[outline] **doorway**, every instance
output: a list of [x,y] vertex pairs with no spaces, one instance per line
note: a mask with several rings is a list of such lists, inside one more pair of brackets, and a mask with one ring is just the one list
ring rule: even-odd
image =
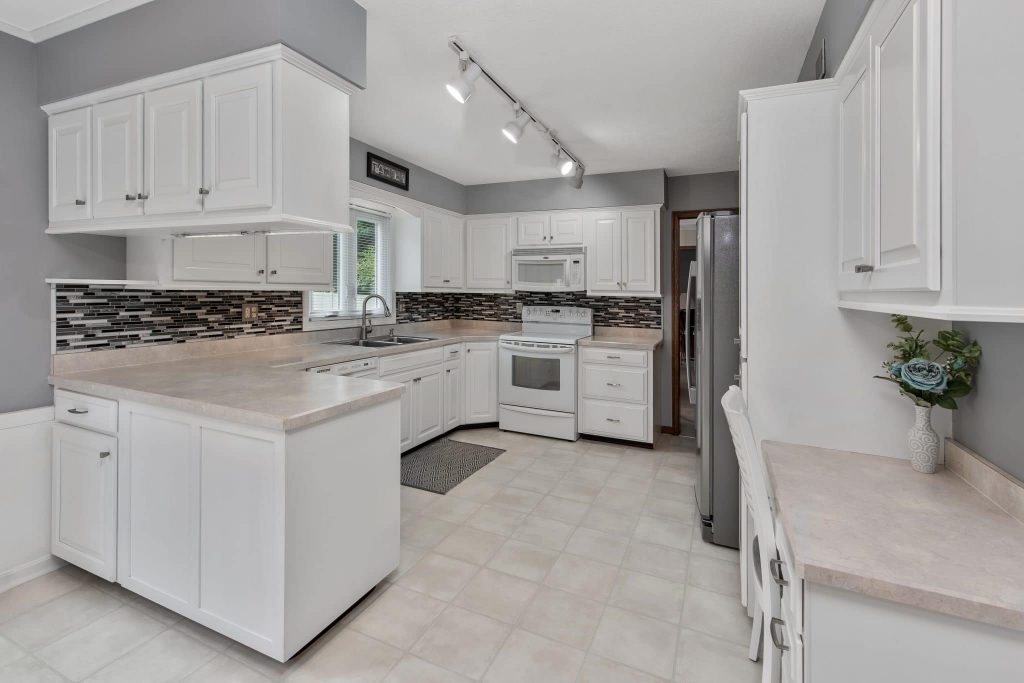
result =
[[695,323],[693,296],[687,297],[691,266],[696,267],[697,254],[696,225],[699,214],[717,211],[738,211],[734,208],[710,208],[705,209],[671,212],[671,281],[670,285],[671,313],[669,320],[672,344],[672,425],[664,431],[690,438],[696,438],[696,407],[691,398],[690,386],[694,385],[696,368],[693,356],[694,340],[693,336]]

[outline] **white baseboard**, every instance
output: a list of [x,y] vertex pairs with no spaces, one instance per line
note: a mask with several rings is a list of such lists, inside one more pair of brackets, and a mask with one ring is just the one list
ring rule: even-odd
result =
[[60,568],[68,563],[52,555],[47,555],[36,560],[28,562],[0,573],[0,594],[21,584]]

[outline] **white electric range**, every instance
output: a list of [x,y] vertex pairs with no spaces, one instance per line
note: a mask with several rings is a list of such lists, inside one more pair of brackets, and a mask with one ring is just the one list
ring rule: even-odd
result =
[[502,335],[499,340],[499,429],[514,431],[575,441],[579,437],[576,418],[577,402],[577,341],[593,334],[592,311],[586,307],[529,306],[523,308],[522,317],[523,325],[521,333]]

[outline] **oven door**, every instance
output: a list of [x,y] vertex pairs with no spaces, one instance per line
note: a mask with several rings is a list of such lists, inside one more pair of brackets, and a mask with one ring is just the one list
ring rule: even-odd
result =
[[576,412],[576,349],[574,345],[518,341],[499,341],[499,400],[501,404],[571,413]]

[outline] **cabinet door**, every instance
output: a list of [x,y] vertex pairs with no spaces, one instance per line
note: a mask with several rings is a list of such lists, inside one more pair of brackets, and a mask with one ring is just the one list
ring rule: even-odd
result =
[[271,207],[273,203],[272,170],[273,166],[272,83],[272,66],[268,63],[207,78],[203,84],[203,173],[205,194],[204,207],[206,211]]
[[588,290],[600,292],[622,292],[622,231],[621,214],[617,212],[594,212],[586,214],[585,223],[585,236],[587,247],[587,268]]
[[472,219],[466,221],[466,286],[470,289],[508,290],[511,286],[509,240],[509,217]]
[[534,247],[547,245],[551,236],[551,224],[549,215],[528,215],[516,217],[515,243],[517,247]]
[[199,192],[202,186],[202,82],[194,81],[150,92],[145,95],[144,151],[145,209],[146,215],[153,215],[202,211],[202,196]]
[[877,100],[875,104],[876,127],[875,156],[877,260],[871,282],[872,289],[909,289],[938,290],[940,283],[939,245],[940,241],[940,102],[940,0],[911,0],[891,27],[877,38],[873,51]]
[[178,238],[173,239],[173,279],[183,281],[242,282],[260,283],[265,281],[266,243],[264,235],[242,235]]
[[113,437],[58,423],[53,428],[52,451],[52,482],[51,553],[109,581],[116,580],[117,489],[117,439]]
[[655,212],[650,210],[626,212],[622,213],[622,273],[623,289],[631,292],[655,295],[659,292],[658,271],[658,236]]
[[412,399],[416,406],[413,412],[414,418],[414,438],[417,443],[422,443],[441,434],[444,429],[443,376],[442,368],[439,366],[434,369],[420,371],[420,376],[413,380],[413,388]]
[[137,197],[142,191],[142,129],[143,95],[137,95],[99,104],[93,107],[92,119],[93,127],[93,217],[101,218],[142,215],[144,203]]
[[583,228],[582,215],[577,213],[552,214],[550,221],[550,235],[549,244],[562,245],[583,245]]
[[444,367],[444,395],[443,399],[444,409],[444,431],[448,431],[460,425],[462,421],[463,402],[462,398],[463,380],[462,365],[460,361],[455,363],[446,363]]
[[90,178],[90,120],[91,112],[89,107],[53,115],[48,119],[49,169],[49,218],[51,222],[86,219],[92,216]]
[[465,424],[492,422],[497,421],[497,397],[498,389],[497,346],[496,342],[476,342],[466,344],[466,350],[463,362],[465,375],[464,390],[464,420]]
[[857,266],[874,266],[874,224],[871,213],[871,80],[869,64],[870,42],[870,37],[853,58],[851,69],[842,86],[839,105],[839,249],[839,289],[856,289],[864,287],[867,275],[856,273]]
[[400,451],[404,452],[415,445],[414,424],[415,417],[414,414],[415,406],[413,398],[414,391],[413,389],[414,383],[413,378],[402,380],[395,378],[388,378],[386,381],[400,382],[403,386],[400,401]]
[[422,250],[423,286],[428,287],[451,288],[461,287],[463,266],[462,231],[462,223],[458,219],[431,211],[424,211],[422,219]]
[[266,281],[271,284],[319,285],[330,286],[332,282],[333,258],[333,236],[327,233],[322,234],[274,234],[266,236],[266,260],[267,274]]
[[464,255],[464,220],[452,216],[445,216],[444,242],[446,251],[445,279],[449,281],[443,284],[447,286],[462,288],[464,281],[465,260]]

